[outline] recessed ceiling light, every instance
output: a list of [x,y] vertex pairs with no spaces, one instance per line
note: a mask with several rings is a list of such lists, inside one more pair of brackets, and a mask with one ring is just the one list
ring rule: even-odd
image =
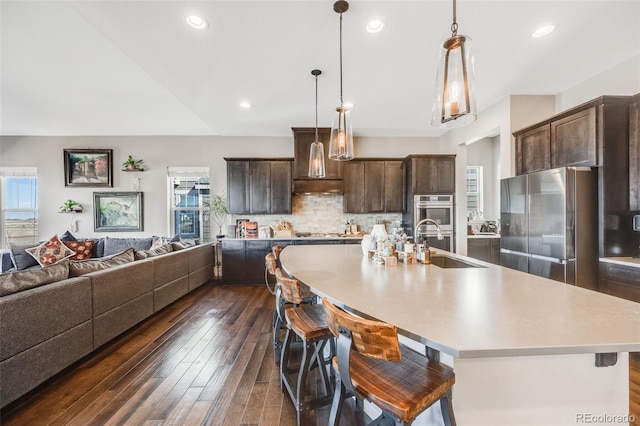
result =
[[242,102],[239,104],[241,108],[245,109],[249,109],[252,108],[252,104],[248,102]]
[[548,24],[550,25],[545,25],[537,29],[532,33],[532,37],[537,38],[545,36],[549,34],[555,29],[554,25]]
[[377,33],[383,30],[384,28],[384,22],[380,20],[376,19],[369,21],[366,25],[366,31],[370,33]]
[[185,19],[188,24],[192,27],[196,29],[203,29],[207,28],[208,24],[208,22],[203,18],[197,15],[190,15],[185,18]]

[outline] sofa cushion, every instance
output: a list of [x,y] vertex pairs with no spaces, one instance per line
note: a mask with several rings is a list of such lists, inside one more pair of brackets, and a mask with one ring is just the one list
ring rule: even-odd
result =
[[26,290],[32,288],[59,281],[66,279],[69,275],[69,261],[65,260],[39,269],[19,271],[0,275],[0,297]]
[[36,259],[41,266],[48,266],[75,255],[75,252],[64,245],[57,235],[54,235],[53,237],[36,247],[26,249],[25,251]]
[[76,254],[70,258],[70,260],[84,260],[91,259],[93,250],[95,244],[95,240],[85,240],[83,241],[64,241],[63,243]]
[[153,237],[145,238],[114,238],[106,237],[104,241],[104,256],[108,256],[119,253],[129,248],[133,248],[139,250],[149,250],[153,242]]
[[17,270],[23,270],[38,265],[38,261],[31,256],[31,255],[26,252],[26,249],[35,247],[41,243],[20,243],[18,244],[14,243],[10,243],[10,253],[11,259],[13,264]]
[[147,258],[156,256],[169,253],[173,251],[173,246],[169,243],[147,250],[134,250],[134,255],[136,260],[146,259]]
[[103,259],[92,259],[81,261],[71,261],[69,265],[69,277],[74,277],[120,265],[132,262],[135,260],[134,255],[134,249],[131,248],[124,251],[109,258]]

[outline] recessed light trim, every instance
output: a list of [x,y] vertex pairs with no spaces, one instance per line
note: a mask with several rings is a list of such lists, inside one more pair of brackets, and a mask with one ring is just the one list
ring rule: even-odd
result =
[[372,19],[366,24],[365,28],[368,33],[373,33],[371,34],[377,33],[383,30],[385,26],[384,22],[382,20],[376,19]]
[[550,34],[555,29],[555,25],[549,24],[540,27],[534,31],[531,35],[534,38],[538,38],[543,37]]
[[199,30],[204,29],[208,27],[208,23],[205,19],[200,16],[196,15],[190,15],[185,18],[185,19],[188,25],[192,27],[192,28],[199,29]]

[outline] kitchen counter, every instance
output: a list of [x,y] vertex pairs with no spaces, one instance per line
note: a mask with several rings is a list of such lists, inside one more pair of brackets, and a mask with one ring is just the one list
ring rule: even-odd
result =
[[[280,254],[283,268],[314,291],[357,313],[394,324],[402,335],[442,352],[444,362],[453,366],[456,376],[454,391],[454,407],[459,424],[490,425],[575,424],[577,413],[628,414],[628,351],[640,351],[640,304],[453,254],[448,256],[481,266],[477,268],[441,268],[435,265],[418,264],[390,266],[376,265],[362,255],[360,246],[289,246]],[[608,367],[595,367],[596,353],[617,353],[616,364]]]

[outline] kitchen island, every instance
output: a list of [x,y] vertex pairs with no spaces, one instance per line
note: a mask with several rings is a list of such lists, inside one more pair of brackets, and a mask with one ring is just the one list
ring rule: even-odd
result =
[[[640,304],[449,253],[445,255],[479,267],[468,268],[442,268],[438,266],[417,264],[391,266],[377,265],[363,255],[359,246],[289,246],[281,253],[281,261],[284,269],[315,292],[356,313],[396,325],[401,333],[413,341],[441,352],[443,361],[451,365],[455,370],[454,407],[459,425],[571,425],[586,423],[595,416],[605,416],[603,424],[619,424],[628,414],[628,352],[640,351]],[[437,424],[437,414],[427,413],[414,424]],[[600,357],[595,354],[618,354]]]

